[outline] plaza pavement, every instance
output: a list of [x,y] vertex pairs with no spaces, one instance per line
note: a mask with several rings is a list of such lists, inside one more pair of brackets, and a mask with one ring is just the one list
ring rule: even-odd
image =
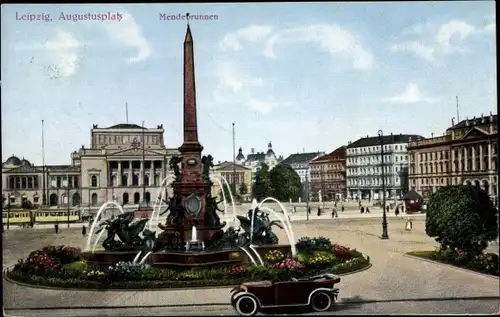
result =
[[[340,244],[355,248],[370,256],[373,267],[362,272],[344,276],[340,284],[340,299],[333,310],[343,314],[491,314],[500,312],[499,279],[406,256],[405,252],[419,250],[432,250],[437,244],[425,235],[425,217],[414,217],[412,231],[404,231],[406,218],[389,218],[389,240],[378,239],[381,231],[380,218],[369,218],[335,219],[331,220],[321,219],[293,222],[296,239],[302,236],[325,236]],[[142,315],[146,316],[163,315],[235,315],[229,304],[229,288],[176,290],[132,291],[86,291],[37,289],[21,286],[4,281],[3,288],[5,313],[9,316],[107,316],[121,315],[126,316]],[[3,266],[14,264],[18,258],[25,257],[33,250],[48,244],[65,244],[83,247],[86,242],[79,230],[62,228],[62,232],[56,236],[52,230],[12,230],[4,233],[3,246],[4,253]],[[287,240],[281,229],[278,234],[282,242]],[[498,245],[489,249],[498,253]]]

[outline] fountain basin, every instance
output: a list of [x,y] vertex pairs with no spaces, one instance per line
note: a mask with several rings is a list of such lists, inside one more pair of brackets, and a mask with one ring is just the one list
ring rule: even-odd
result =
[[83,258],[88,264],[93,265],[100,267],[106,267],[114,265],[119,262],[123,261],[124,262],[132,262],[137,255],[139,251],[97,251],[93,252],[82,252]]
[[151,263],[153,267],[183,270],[187,270],[200,267],[209,268],[214,268],[223,266],[240,265],[244,259],[240,251],[235,249],[225,249],[221,250],[195,251],[162,251],[151,254]]

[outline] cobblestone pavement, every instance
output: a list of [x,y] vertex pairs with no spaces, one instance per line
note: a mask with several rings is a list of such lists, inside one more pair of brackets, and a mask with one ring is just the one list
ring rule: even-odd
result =
[[[404,231],[405,219],[393,218],[389,221],[389,240],[380,240],[381,227],[379,219],[370,218],[337,220],[314,220],[294,223],[295,236],[326,236],[341,244],[358,249],[370,256],[373,266],[368,270],[343,277],[339,286],[341,291],[339,301],[334,309],[342,314],[390,314],[394,313],[427,314],[458,314],[473,313],[490,314],[499,312],[499,279],[451,267],[407,257],[403,253],[416,250],[432,250],[437,244],[425,234],[423,218],[413,219],[413,231]],[[229,305],[229,288],[206,289],[141,291],[83,291],[51,290],[28,288],[3,282],[4,306],[8,316],[60,316],[169,315],[231,315],[235,312]],[[56,236],[52,230],[14,230],[4,233],[3,246],[4,250],[3,265],[13,265],[18,258],[25,257],[33,250],[47,244],[65,244],[83,247],[86,243],[79,230],[62,228],[62,232]],[[287,241],[284,233],[278,232],[281,242]],[[498,252],[498,245],[489,250]]]

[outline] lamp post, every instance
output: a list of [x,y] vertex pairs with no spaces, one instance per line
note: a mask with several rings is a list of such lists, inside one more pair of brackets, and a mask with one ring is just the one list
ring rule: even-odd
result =
[[7,230],[11,229],[10,228],[10,217],[11,203],[11,199],[10,195],[12,194],[8,193],[8,198],[7,196],[8,201],[7,212]]
[[382,195],[383,205],[382,203],[383,211],[382,228],[382,232],[381,239],[387,239],[389,238],[388,234],[387,225],[386,204],[385,189],[385,184],[384,163],[384,150],[383,135],[383,131],[379,129],[378,133],[381,149],[381,166],[382,188]]

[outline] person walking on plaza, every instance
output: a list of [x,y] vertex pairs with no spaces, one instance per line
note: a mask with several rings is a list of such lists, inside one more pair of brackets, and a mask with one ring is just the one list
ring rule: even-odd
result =
[[364,207],[362,206],[360,210],[361,214],[365,213],[364,212]]
[[400,212],[399,211],[399,207],[396,207],[395,211],[395,215],[398,216]]
[[371,212],[370,211],[368,207],[367,206],[366,211],[367,214]]
[[57,235],[59,231],[59,227],[58,223],[55,223],[54,226],[55,232]]
[[388,214],[390,210],[389,206],[386,206],[386,211]]
[[321,216],[321,209],[322,208],[318,207],[317,215],[318,217]]
[[82,227],[82,236],[86,236],[86,227],[84,224]]
[[308,207],[307,210],[308,213],[311,214],[311,207]]
[[341,207],[341,212],[344,212],[345,208],[343,204]]

